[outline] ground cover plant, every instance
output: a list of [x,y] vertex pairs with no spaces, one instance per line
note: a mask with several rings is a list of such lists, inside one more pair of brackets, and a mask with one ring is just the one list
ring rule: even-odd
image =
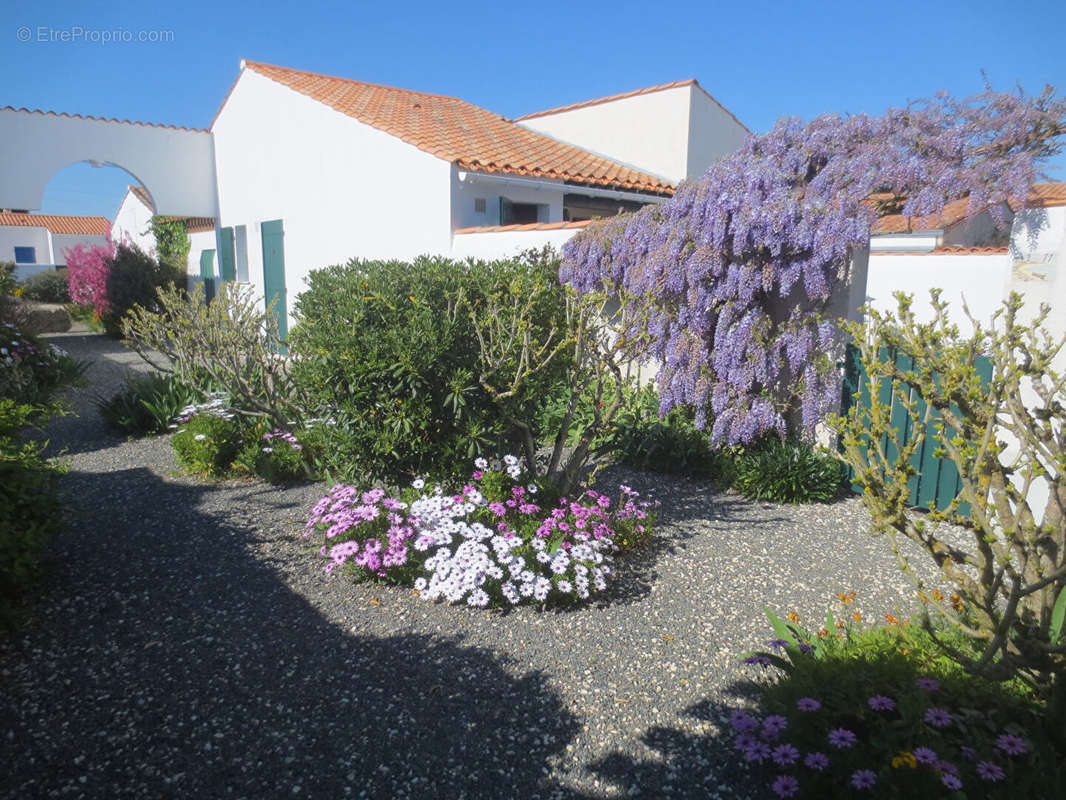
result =
[[[740,757],[761,770],[768,796],[808,798],[838,796],[903,797],[1059,797],[1066,789],[1066,761],[1049,733],[1041,700],[1021,681],[996,683],[969,674],[947,657],[922,623],[885,615],[888,624],[877,626],[859,624],[862,614],[853,610],[854,592],[838,595],[845,605],[838,621],[831,612],[818,632],[804,628],[794,613],[781,620],[768,611],[775,633],[768,650],[744,657],[758,672],[759,710],[737,710],[731,718],[732,742]],[[948,629],[940,632],[965,647],[967,642]]]
[[566,604],[585,601],[606,589],[615,552],[637,546],[649,537],[654,523],[654,504],[641,499],[630,487],[621,486],[617,500],[591,489],[572,499],[542,491],[513,454],[496,464],[478,457],[468,483],[452,494],[416,478],[410,488],[391,493],[382,487],[365,491],[339,483],[316,504],[305,527],[305,535],[319,540],[318,552],[327,559],[326,572],[345,567],[360,577],[410,584],[427,599],[463,602],[475,607],[516,605],[521,603]]
[[153,372],[141,375],[134,375],[127,379],[125,386],[98,406],[102,417],[113,427],[129,435],[138,436],[167,432],[170,426],[186,407],[204,400],[203,393],[190,386],[176,376]]
[[838,497],[843,487],[844,472],[839,461],[831,454],[802,441],[784,441],[773,433],[752,445],[734,447],[726,457],[731,458],[730,483],[739,493],[750,499],[784,503],[830,502]]
[[[870,405],[858,403],[832,425],[841,433],[843,460],[852,467],[875,531],[889,539],[903,570],[925,589],[896,538],[906,537],[937,565],[941,578],[951,582],[964,603],[965,613],[945,601],[932,603],[936,616],[973,646],[964,648],[929,627],[930,635],[967,670],[992,681],[1024,680],[1047,702],[1062,748],[1066,751],[1066,639],[1061,634],[1066,607],[1066,377],[1051,368],[1064,342],[1049,335],[1043,325],[1051,309],[1045,306],[1030,324],[1019,321],[1022,299],[1013,294],[989,325],[975,320],[973,335],[963,338],[948,317],[947,307],[934,291],[932,321],[918,322],[910,298],[900,295],[896,313],[869,312],[865,326],[852,326],[868,379],[859,392],[869,395]],[[963,488],[952,502],[923,516],[909,511],[909,483],[916,473],[917,451],[928,434],[935,439],[936,454],[956,466]],[[982,353],[995,364],[991,384],[983,384],[975,362]],[[1033,484],[1043,482],[1047,490],[1045,508],[1034,507]],[[908,427],[892,419],[892,405],[910,417]],[[882,358],[886,348],[910,357],[904,360]],[[890,397],[881,390],[893,381]]]
[[716,162],[701,179],[684,182],[669,201],[588,225],[564,246],[561,280],[581,292],[616,288],[621,300],[646,305],[651,313],[633,316],[636,327],[646,326],[652,340],[651,353],[662,365],[657,377],[663,412],[679,406],[693,406],[698,427],[709,427],[716,445],[747,444],[772,431],[782,436],[810,433],[839,399],[840,378],[837,366],[844,342],[834,320],[844,312],[832,304],[849,281],[851,252],[868,244],[872,225],[880,214],[900,212],[911,218],[937,213],[951,200],[968,197],[971,212],[989,207],[1002,220],[1005,201],[1023,205],[1040,160],[1058,151],[1066,125],[1066,103],[1050,89],[1035,97],[989,90],[961,101],[944,94],[875,117],[824,115],[808,123],[782,118],[767,135],[751,136],[737,152]]

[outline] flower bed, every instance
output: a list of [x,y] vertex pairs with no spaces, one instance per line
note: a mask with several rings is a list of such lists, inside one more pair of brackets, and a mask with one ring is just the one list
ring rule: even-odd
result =
[[361,577],[412,584],[426,599],[442,599],[478,607],[526,603],[565,604],[584,601],[607,588],[615,553],[648,537],[654,522],[653,503],[640,500],[638,493],[622,485],[618,500],[590,489],[576,499],[552,498],[525,474],[514,456],[507,456],[501,464],[477,458],[470,481],[453,494],[438,486],[428,490],[423,480],[415,480],[410,488],[392,494],[379,487],[365,491],[339,483],[317,502],[305,527],[305,536],[322,535],[320,554],[330,559],[325,568],[328,573],[342,566]]

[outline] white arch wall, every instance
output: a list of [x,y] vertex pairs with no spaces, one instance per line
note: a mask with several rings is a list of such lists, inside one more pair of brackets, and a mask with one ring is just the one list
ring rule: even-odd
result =
[[47,112],[8,109],[0,109],[0,144],[4,157],[0,161],[0,208],[40,209],[45,189],[55,174],[72,163],[92,161],[119,166],[138,179],[149,190],[159,214],[187,216],[218,217],[213,138],[210,132],[117,121],[69,116]]

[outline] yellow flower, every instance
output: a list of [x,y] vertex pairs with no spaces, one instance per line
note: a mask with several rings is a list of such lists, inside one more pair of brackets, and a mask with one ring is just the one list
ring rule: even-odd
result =
[[913,769],[916,768],[917,764],[915,757],[911,752],[901,751],[897,756],[892,759],[891,764],[892,768],[898,768],[902,766],[907,766]]

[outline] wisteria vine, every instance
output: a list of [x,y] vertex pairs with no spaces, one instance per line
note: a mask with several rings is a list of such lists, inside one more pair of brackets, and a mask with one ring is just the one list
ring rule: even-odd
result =
[[780,120],[768,134],[750,137],[736,153],[712,165],[702,178],[681,184],[669,202],[592,224],[564,245],[560,279],[582,292],[606,285],[657,305],[649,323],[654,342],[651,353],[661,364],[658,377],[662,414],[677,406],[693,405],[699,427],[711,425],[713,441],[718,445],[747,443],[767,432],[809,433],[839,399],[839,337],[829,301],[849,279],[851,252],[869,245],[871,227],[880,213],[899,210],[907,218],[939,213],[947,202],[968,196],[971,212],[988,207],[1000,222],[1005,201],[1021,204],[1037,175],[1038,162],[1058,151],[1066,125],[1066,104],[1050,87],[1038,96],[986,90],[961,102],[944,94],[875,116],[823,115],[807,123],[793,117]]

